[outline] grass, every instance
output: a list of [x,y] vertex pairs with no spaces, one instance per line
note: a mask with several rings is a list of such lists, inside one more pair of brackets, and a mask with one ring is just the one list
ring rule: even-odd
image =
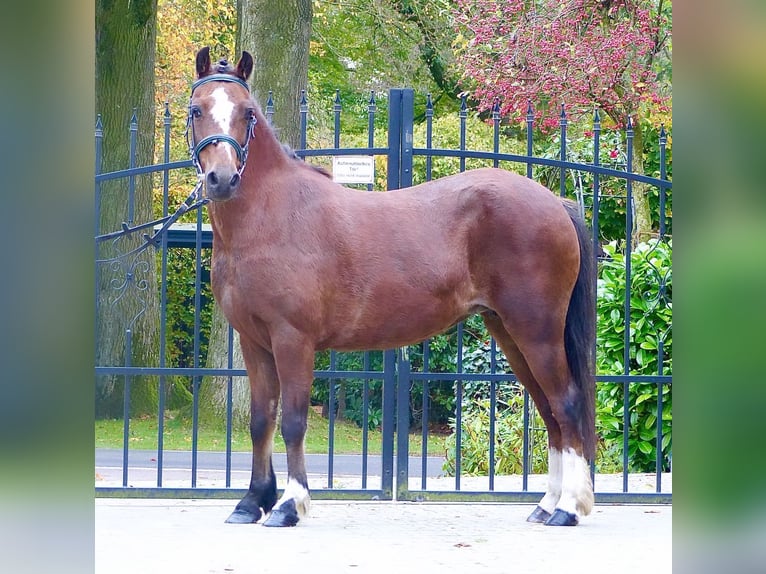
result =
[[[162,447],[166,450],[190,450],[192,445],[192,419],[170,411],[165,417]],[[157,418],[148,416],[129,420],[129,448],[140,450],[157,450],[158,427]],[[354,454],[362,452],[362,430],[352,422],[336,421],[334,428],[334,453],[339,454]],[[311,409],[309,414],[305,448],[308,454],[328,453],[329,421]],[[95,448],[123,448],[123,419],[118,419],[95,420]],[[198,451],[224,451],[226,447],[225,427],[215,428],[200,425],[197,439]],[[232,433],[232,451],[250,452],[251,447],[249,432],[235,428]],[[445,434],[428,434],[428,456],[441,456],[445,454]],[[373,454],[381,453],[382,435],[379,430],[371,430],[368,434],[368,453]],[[411,455],[421,455],[422,437],[420,432],[410,434],[409,449]],[[274,452],[284,452],[284,442],[277,431],[274,443]]]

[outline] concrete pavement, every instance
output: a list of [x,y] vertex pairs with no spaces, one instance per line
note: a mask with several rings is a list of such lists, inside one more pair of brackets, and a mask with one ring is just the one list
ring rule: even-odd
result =
[[141,500],[96,499],[95,504],[95,561],[97,574],[169,573],[198,574],[223,573],[289,573],[326,574],[379,572],[494,573],[618,572],[626,574],[650,571],[656,573],[672,572],[672,506],[599,505],[575,528],[554,528],[524,522],[533,504],[362,502],[313,501],[310,517],[294,528],[272,529],[256,525],[231,525],[223,523],[237,501],[227,500]]

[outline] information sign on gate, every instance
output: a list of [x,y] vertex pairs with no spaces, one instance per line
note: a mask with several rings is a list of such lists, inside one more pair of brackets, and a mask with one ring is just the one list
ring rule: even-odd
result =
[[339,183],[352,184],[374,184],[374,158],[371,156],[333,156],[333,180]]

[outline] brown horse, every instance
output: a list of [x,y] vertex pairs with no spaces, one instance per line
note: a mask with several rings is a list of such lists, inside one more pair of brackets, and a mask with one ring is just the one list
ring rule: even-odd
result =
[[[256,522],[267,513],[266,526],[293,526],[308,510],[309,494],[303,453],[315,351],[331,348],[339,350],[388,349],[413,344],[446,329],[471,314],[480,313],[519,378],[531,394],[547,426],[549,441],[549,481],[546,493],[528,520],[553,525],[573,525],[592,510],[593,496],[588,460],[594,458],[594,275],[590,236],[574,205],[527,178],[498,168],[477,169],[402,190],[377,193],[347,189],[284,150],[252,96],[246,82],[253,68],[253,58],[245,51],[235,67],[222,60],[213,67],[207,47],[196,53],[196,79],[191,94],[188,131],[193,159],[205,184],[213,236],[212,284],[215,298],[240,337],[251,388],[252,477],[247,495],[239,502],[227,522]],[[279,501],[271,458],[278,407],[281,401],[281,430],[287,450],[288,483]]]

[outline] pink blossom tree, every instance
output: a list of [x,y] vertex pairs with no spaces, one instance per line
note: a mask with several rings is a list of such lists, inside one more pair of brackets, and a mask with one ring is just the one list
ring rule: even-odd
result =
[[[643,174],[643,129],[652,110],[667,108],[669,101],[669,81],[661,75],[663,66],[669,68],[668,52],[670,45],[670,0],[456,0],[455,18],[466,41],[458,63],[481,109],[490,109],[496,99],[500,101],[502,114],[511,118],[524,118],[530,100],[539,114],[538,126],[546,130],[558,125],[561,103],[565,104],[569,116],[575,118],[598,108],[620,127],[626,127],[629,117],[635,128],[633,168]],[[645,189],[635,186],[635,239],[644,241],[651,232],[651,218]]]

